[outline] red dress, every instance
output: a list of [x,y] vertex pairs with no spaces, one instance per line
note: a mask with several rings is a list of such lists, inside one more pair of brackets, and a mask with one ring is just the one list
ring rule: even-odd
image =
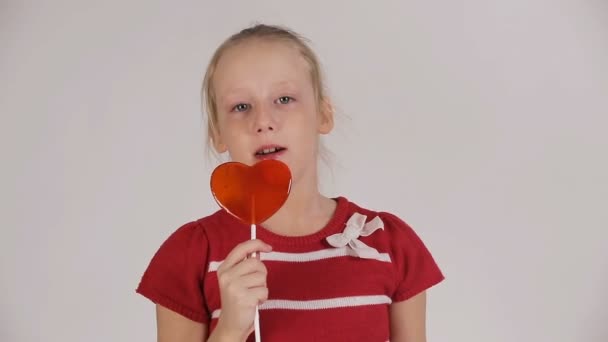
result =
[[[368,210],[360,207],[343,197],[338,197],[336,210],[330,222],[318,232],[307,236],[293,237],[280,236],[258,226],[257,237],[273,247],[272,252],[260,254],[268,270],[269,299],[260,306],[260,331],[263,342],[282,341],[389,341],[390,325],[389,308],[391,303],[403,301],[439,283],[444,277],[428,249],[410,226],[393,214]],[[147,298],[192,320],[206,324],[210,333],[215,327],[221,311],[220,295],[216,271],[218,266],[236,245],[250,238],[250,228],[221,209],[214,214],[185,224],[178,229],[163,243],[150,262],[136,291]]]

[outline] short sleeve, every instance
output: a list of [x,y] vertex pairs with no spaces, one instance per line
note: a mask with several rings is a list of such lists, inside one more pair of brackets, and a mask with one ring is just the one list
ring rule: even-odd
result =
[[156,303],[180,314],[185,317],[197,322],[208,324],[210,320],[210,315],[205,300],[203,289],[204,268],[207,263],[208,241],[203,226],[194,221],[185,224],[179,228],[164,241],[152,258],[142,277],[136,292]]
[[396,288],[392,297],[393,302],[399,302],[411,298],[437,284],[444,280],[444,276],[432,255],[421,239],[409,225],[395,215],[388,213],[382,213],[381,217],[394,236],[392,238],[392,253],[396,277]]

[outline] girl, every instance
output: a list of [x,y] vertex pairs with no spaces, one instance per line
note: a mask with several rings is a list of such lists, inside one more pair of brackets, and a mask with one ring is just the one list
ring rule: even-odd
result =
[[[228,153],[232,160],[252,165],[263,159],[274,158],[288,164],[292,174],[292,189],[287,201],[277,213],[258,227],[258,240],[249,240],[249,227],[222,210],[181,226],[162,245],[152,259],[136,291],[156,303],[158,341],[162,342],[199,341],[253,341],[253,325],[256,305],[260,305],[261,341],[394,341],[425,342],[426,290],[444,279],[442,273],[422,241],[406,223],[392,214],[365,209],[343,197],[327,198],[318,191],[317,163],[320,147],[319,136],[330,133],[334,124],[332,104],[324,91],[319,62],[302,37],[287,29],[275,26],[257,25],[233,35],[220,46],[210,61],[203,83],[203,93],[208,113],[208,131],[210,142],[218,153]],[[247,258],[252,252],[261,253],[260,258]]]

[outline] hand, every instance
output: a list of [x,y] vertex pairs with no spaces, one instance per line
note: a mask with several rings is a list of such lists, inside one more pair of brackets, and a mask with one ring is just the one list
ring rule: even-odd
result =
[[217,271],[222,305],[221,312],[214,334],[229,337],[242,342],[252,333],[256,306],[268,299],[267,278],[267,270],[263,263],[257,258],[248,258],[253,252],[270,252],[272,248],[260,240],[250,240],[236,246],[228,255]]

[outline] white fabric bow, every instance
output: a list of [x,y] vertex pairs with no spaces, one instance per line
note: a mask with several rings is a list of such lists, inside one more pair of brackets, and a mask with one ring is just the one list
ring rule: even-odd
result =
[[358,236],[369,236],[378,229],[383,229],[383,222],[378,216],[366,223],[367,216],[358,213],[354,213],[347,222],[344,231],[327,237],[326,240],[331,246],[338,248],[344,247],[347,245],[351,248],[358,257],[369,259],[377,259],[381,258],[380,253],[375,249],[358,240]]

